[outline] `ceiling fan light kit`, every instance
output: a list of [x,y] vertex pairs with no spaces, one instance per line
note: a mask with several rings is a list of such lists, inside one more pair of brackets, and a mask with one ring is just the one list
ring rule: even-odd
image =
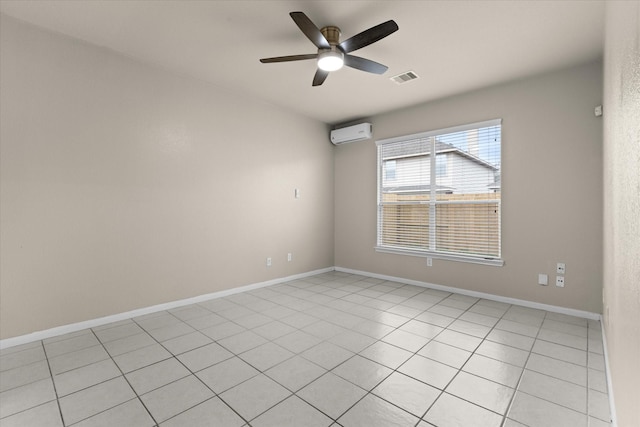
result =
[[361,32],[341,43],[339,41],[341,33],[339,28],[334,26],[327,26],[320,29],[302,12],[291,12],[290,16],[305,35],[318,49],[317,54],[308,54],[266,58],[259,60],[263,63],[285,62],[312,59],[317,59],[318,70],[314,76],[312,86],[319,86],[327,79],[329,72],[340,70],[344,65],[363,71],[376,74],[383,74],[388,69],[385,65],[363,58],[348,54],[376,42],[398,30],[398,26],[394,21],[390,20]]
[[318,54],[318,59],[317,63],[319,68],[325,71],[336,71],[340,69],[344,64],[344,54],[340,51],[334,46],[332,49],[323,51]]

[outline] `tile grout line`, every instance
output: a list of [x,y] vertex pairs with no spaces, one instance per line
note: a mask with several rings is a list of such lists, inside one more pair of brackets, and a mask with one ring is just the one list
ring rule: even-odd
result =
[[548,312],[545,311],[544,317],[536,335],[536,337],[534,337],[534,341],[528,353],[527,358],[525,361],[513,394],[510,400],[501,425],[502,427],[506,422],[509,414],[512,408],[516,395],[518,391],[523,392],[519,390],[520,386],[526,370],[526,368],[532,353],[533,353],[533,348],[535,345],[535,341],[537,340],[545,320]]
[[[122,377],[127,383],[133,392],[136,398],[141,404],[147,412],[153,421],[156,426],[159,424],[153,415],[149,410],[140,397],[137,392],[132,386],[125,374],[115,360],[108,351],[93,329],[90,328],[91,332],[100,343],[112,362],[120,372]],[[117,407],[134,399],[130,399],[113,407],[100,412],[93,415],[84,419],[87,419],[104,412]]]
[[[424,418],[431,409],[440,398],[445,392],[446,388],[451,384],[466,365],[473,355],[475,355],[478,348],[484,343],[491,332],[496,329],[496,326],[500,320],[502,320],[508,311],[513,305],[509,303],[509,308],[501,315],[495,323],[490,329],[481,341],[475,348],[470,355],[447,384],[441,391],[441,392],[438,396],[425,412],[420,419],[427,422]],[[483,298],[478,298],[476,302],[470,306],[457,317],[456,320],[460,320],[460,316],[461,316],[465,313],[469,312],[470,309],[478,304]],[[460,397],[456,396],[457,397],[472,404],[495,413],[496,412],[475,403],[467,400]],[[504,415],[501,415],[502,420],[501,425],[503,424],[509,409],[508,406]],[[433,341],[439,335],[446,330],[448,330],[448,326],[454,322],[452,322],[432,339]],[[495,382],[486,378],[480,377],[486,380]],[[453,346],[452,347],[458,348],[460,347]],[[516,390],[514,388],[514,396]]]
[[[246,424],[250,426],[249,422],[230,405],[217,393],[213,390],[203,381],[175,355],[158,340],[155,337],[151,336],[147,330],[136,322],[134,318],[132,321],[145,331],[154,340],[171,355],[171,357],[140,368],[138,369],[143,369],[146,367],[172,358],[176,360],[194,377],[209,390],[213,393],[213,396],[186,409],[185,410],[173,415],[162,422],[165,422],[199,405],[216,397],[228,407],[243,420]],[[184,377],[170,382],[148,392],[154,391],[188,377]],[[169,311],[164,311],[179,320],[180,322],[187,323]],[[140,400],[143,404],[149,413],[151,414],[141,398]],[[216,340],[212,341],[217,344]],[[153,328],[157,330],[161,328]],[[152,417],[155,422],[155,417]],[[156,422],[157,425],[161,424]],[[213,312],[211,313],[215,314],[217,313]]]
[[66,425],[63,414],[61,408],[60,402],[54,377],[50,364],[45,345],[44,344],[44,340],[40,341],[45,357],[46,362],[47,360],[47,365],[49,372],[51,381],[53,386],[56,399],[56,404],[58,408],[58,411],[60,415],[60,419],[64,427]]
[[[225,321],[242,327],[243,331],[233,334],[223,338],[230,338],[243,332],[249,331],[255,333],[255,329],[264,325],[274,322],[278,322],[291,327],[295,330],[275,338],[268,337],[258,334],[261,338],[265,339],[264,343],[238,353],[230,351],[233,356],[238,358],[254,368],[260,373],[235,385],[231,388],[235,387],[259,375],[265,375],[277,384],[287,390],[289,393],[286,398],[276,403],[272,406],[266,409],[260,414],[256,415],[253,419],[259,417],[284,401],[294,396],[301,399],[296,393],[328,373],[333,371],[340,366],[352,359],[357,355],[363,357],[361,353],[371,346],[377,343],[383,343],[407,351],[407,349],[396,345],[390,342],[382,341],[385,337],[399,330],[411,334],[412,332],[402,330],[401,328],[411,321],[415,321],[422,322],[415,318],[427,312],[432,308],[439,305],[444,301],[453,295],[459,295],[454,292],[446,292],[448,295],[440,300],[436,303],[423,310],[410,306],[402,304],[410,300],[418,295],[426,293],[427,289],[410,296],[400,293],[393,293],[407,286],[412,286],[409,284],[404,284],[400,282],[396,282],[385,280],[376,283],[366,282],[365,276],[359,279],[343,283],[337,286],[326,286],[327,283],[332,282],[340,283],[340,277],[327,278],[322,280],[310,281],[305,281],[304,278],[289,282],[278,284],[271,290],[285,296],[292,292],[298,294],[292,298],[304,302],[307,309],[302,309],[296,308],[295,313],[291,313],[290,315],[274,317],[264,314],[265,309],[249,307],[251,303],[260,303],[262,300],[281,307],[289,308],[289,306],[275,302],[276,298],[272,295],[267,297],[252,294],[255,290],[256,294],[266,289],[248,290],[246,294],[258,299],[261,301],[252,301],[248,303],[239,303],[230,298],[227,301],[239,307],[246,308],[250,313],[240,316],[236,316],[232,319],[224,317],[211,309],[198,303],[192,304],[204,309],[225,319]],[[310,347],[310,349],[323,343],[327,343],[338,347],[353,354],[345,360],[330,369],[327,369],[321,366],[324,371],[322,375],[301,388],[297,391],[293,392],[266,374],[266,371],[287,361],[294,357],[301,357],[315,365],[318,364],[312,360],[307,359],[301,354],[309,349],[298,352],[292,352],[274,341],[280,338],[296,331],[308,334],[319,340],[319,342]],[[360,320],[357,324],[362,324],[368,322],[380,323],[391,328],[389,332],[379,337],[373,337],[365,333],[353,330],[353,326],[343,328],[346,330],[336,334],[331,334],[325,337],[324,334],[318,335],[306,331],[305,328],[323,321],[328,323],[337,327],[343,327],[338,322],[326,321],[322,314],[323,310],[320,309],[332,310],[359,318]],[[368,389],[364,389],[365,395],[357,401],[335,419],[329,416],[330,419],[335,421],[346,414],[356,405],[365,398],[371,394],[383,400],[405,412],[414,416],[412,413],[385,399],[374,394],[373,390],[395,373],[409,360],[415,356],[430,343],[436,341],[437,337],[445,331],[448,330],[463,334],[471,337],[480,338],[465,332],[461,332],[453,329],[449,329],[450,325],[458,320],[460,320],[481,326],[488,326],[471,320],[460,319],[466,313],[470,313],[470,310],[480,302],[483,298],[469,296],[477,300],[455,317],[451,317],[452,321],[444,328],[431,338],[421,337],[427,340],[422,346],[415,351],[408,350],[411,354],[408,359],[403,362],[373,386]],[[243,359],[241,355],[265,344],[271,343],[290,352],[294,355],[280,361],[274,365],[262,370]],[[168,351],[171,356],[163,360],[169,360],[170,358],[177,359],[180,364],[192,375],[196,376],[201,383],[213,393],[213,397],[197,404],[177,414],[173,415],[170,419],[189,410],[198,405],[217,397],[236,414],[249,426],[252,425],[243,417],[216,393],[210,388],[197,376],[195,372],[188,368],[178,357],[178,355],[192,351],[210,344],[210,343],[195,347],[181,353],[174,353],[168,350],[163,343],[150,334],[151,331],[162,328],[153,328],[148,330],[143,327],[132,318],[131,321],[139,327],[157,343],[164,349]],[[494,330],[502,331],[502,329],[497,329],[498,324],[514,305],[513,304],[505,303],[509,305],[509,309],[502,313],[502,314],[481,340],[480,342],[470,354],[460,368],[452,367],[457,370],[455,374],[439,393],[438,396],[422,416],[418,416],[418,424],[422,421],[433,405],[445,393],[445,389],[451,384],[464,368],[467,364],[471,357],[473,357],[478,349],[484,342],[488,341],[495,342],[488,339],[489,334]],[[345,332],[360,333],[374,340],[374,342],[355,352],[350,349],[334,343],[330,340],[334,337]],[[365,307],[380,312],[380,314],[388,313],[403,319],[404,321],[396,326],[380,322],[377,315],[364,316],[364,312],[356,314],[351,314],[345,305],[332,304],[339,301],[343,301],[358,307]],[[282,319],[299,314],[304,314],[310,308],[319,309],[309,316],[314,318],[314,323],[296,325],[282,322]],[[505,413],[502,417],[502,426],[506,422],[509,411],[510,411],[524,375],[526,367],[533,352],[533,344],[528,352],[527,357],[525,361],[516,386],[510,400]],[[539,338],[545,322],[549,313],[545,310],[535,310],[544,312],[542,319],[542,324],[537,328],[536,337],[531,337],[514,332],[504,330],[505,332],[526,337],[533,338],[533,343],[539,340],[563,347],[572,348],[576,347],[567,346]],[[259,324],[255,326],[246,327],[236,321],[256,314],[264,316],[270,319],[265,323]],[[376,296],[370,296],[362,294],[362,292],[380,285],[384,285],[385,282],[394,283],[395,287],[380,293]],[[174,317],[181,323],[189,326],[196,332],[202,333],[202,329],[197,328],[187,323],[189,320],[194,319],[199,316],[187,319],[182,319],[172,312],[168,310],[157,312],[161,315],[165,313]],[[45,356],[48,365],[50,377],[53,384],[59,411],[62,418],[62,414],[59,399],[54,381],[50,363],[46,353],[46,348],[44,348],[44,341],[41,340],[40,344],[45,350]],[[275,288],[282,286],[287,286],[287,283],[299,282],[299,280],[310,285],[306,286],[288,286],[290,293],[277,291]],[[391,310],[400,306],[406,307],[415,310],[419,310],[419,312],[412,315],[407,315],[411,311],[400,314]],[[352,288],[344,295],[335,296],[336,294],[331,295],[331,291],[339,290],[341,286],[348,286],[353,285],[356,289]],[[139,395],[132,387],[121,368],[117,364],[111,354],[107,351],[109,357],[116,365],[120,372],[134,392],[138,400],[142,402]],[[369,300],[357,303],[345,298],[353,295],[361,295]],[[587,374],[587,386],[585,387],[587,394],[587,403],[586,416],[589,417],[588,410],[589,377],[588,379],[589,368],[587,360],[587,366],[584,367]],[[382,305],[365,305],[370,301],[378,301],[393,304],[386,308],[380,308]],[[588,359],[589,356],[589,342],[592,338],[589,334],[589,324],[587,324],[587,348],[586,353]],[[205,334],[211,342],[221,346],[226,349],[219,341]],[[555,379],[574,384],[570,381],[567,381],[549,374],[539,373]],[[166,341],[188,335],[193,332],[189,332],[164,340]],[[383,299],[387,295],[402,298],[402,301],[394,301],[395,298]],[[461,399],[463,400],[484,409],[493,412],[489,409],[465,399]],[[158,361],[134,370],[135,371],[162,362]],[[521,348],[512,346],[511,344],[504,344],[496,342],[496,343],[521,350]],[[324,413],[317,408],[312,404],[302,399],[313,408],[324,414]],[[98,337],[98,341],[102,346],[102,348],[106,350],[105,344]],[[155,422],[155,418],[150,413],[147,407],[142,403],[142,404]],[[419,356],[441,363],[440,361],[421,355]],[[365,287],[355,285],[356,283],[362,284],[366,283],[369,285]],[[347,379],[345,380],[357,387],[361,387]],[[460,310],[458,307],[452,307],[442,304],[443,307],[448,307]],[[555,360],[564,361],[561,359],[557,359],[551,356],[545,356]],[[93,335],[97,338],[95,331],[91,328],[87,328],[92,330]],[[122,354],[126,354],[139,349],[135,349]],[[493,357],[485,356],[491,359],[501,361],[498,359],[494,359]],[[422,382],[408,375],[409,378]],[[488,381],[495,382],[495,381],[482,377]],[[573,409],[560,405],[564,408],[572,410]],[[77,367],[66,372],[81,368]],[[178,381],[183,378],[173,381],[168,384]],[[555,331],[562,333],[568,333],[563,331]],[[166,384],[153,390],[166,386]],[[222,362],[216,362],[213,366]],[[94,413],[91,417],[98,415]],[[460,348],[454,345],[453,345],[454,348]],[[389,368],[385,365],[380,364],[382,366]],[[88,366],[96,362],[91,362]],[[379,364],[378,362],[372,361],[374,363]],[[446,318],[451,315],[445,315]],[[426,321],[426,324],[432,325]],[[500,362],[512,365],[506,362]],[[446,345],[452,344],[442,343]],[[234,294],[229,297],[234,297]],[[233,310],[233,307],[228,310]],[[443,316],[436,312],[434,313]],[[436,325],[435,326],[440,328],[440,326]],[[419,337],[420,335],[413,334]],[[565,362],[572,364],[572,362]],[[482,313],[476,313],[482,315]],[[517,321],[515,323],[521,323]],[[527,325],[525,322],[523,325]],[[570,333],[568,335],[574,335]],[[120,339],[127,337],[121,337]],[[378,293],[377,289],[375,292]],[[464,349],[464,351],[469,351]],[[367,360],[372,360],[367,358]]]

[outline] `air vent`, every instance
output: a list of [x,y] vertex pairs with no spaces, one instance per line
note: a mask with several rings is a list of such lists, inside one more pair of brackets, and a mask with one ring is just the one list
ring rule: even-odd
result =
[[391,80],[397,84],[402,84],[415,79],[419,78],[419,77],[416,73],[412,71],[409,71],[389,78]]

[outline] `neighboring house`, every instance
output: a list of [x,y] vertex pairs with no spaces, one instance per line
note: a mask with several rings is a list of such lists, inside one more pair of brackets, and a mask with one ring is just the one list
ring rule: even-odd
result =
[[[436,140],[436,192],[442,194],[465,194],[494,192],[499,191],[499,168],[480,158],[477,154],[473,154],[473,145],[468,152],[450,144]],[[402,150],[394,149],[385,150],[383,161],[383,192],[390,193],[424,192],[429,190],[431,161],[430,142],[426,139],[419,139],[407,149]]]

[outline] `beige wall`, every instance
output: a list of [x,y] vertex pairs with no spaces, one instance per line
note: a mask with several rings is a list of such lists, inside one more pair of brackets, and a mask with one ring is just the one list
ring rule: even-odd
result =
[[619,427],[640,426],[640,210],[640,2],[607,2],[604,73],[605,78],[604,91],[604,294],[605,300],[604,319],[610,369]]
[[[416,280],[599,313],[602,305],[602,119],[594,116],[594,107],[602,103],[602,83],[601,62],[582,66],[526,79],[370,118],[377,139],[381,139],[502,117],[503,241],[504,268],[438,260],[428,267],[424,258],[374,252],[376,234],[376,146],[372,140],[338,146],[335,155],[335,263],[341,267]],[[547,273],[554,284],[556,262],[566,262],[566,288],[537,286],[538,273]],[[412,90],[409,83],[397,90]]]
[[[1,144],[0,231],[0,322],[2,339],[63,325],[248,284],[333,266],[333,154],[326,125],[193,79],[176,76],[105,50],[2,17],[0,41]],[[266,256],[273,257],[273,268],[265,268]],[[294,188],[301,188],[302,199],[294,199]],[[293,262],[286,262],[287,252],[293,252]]]

